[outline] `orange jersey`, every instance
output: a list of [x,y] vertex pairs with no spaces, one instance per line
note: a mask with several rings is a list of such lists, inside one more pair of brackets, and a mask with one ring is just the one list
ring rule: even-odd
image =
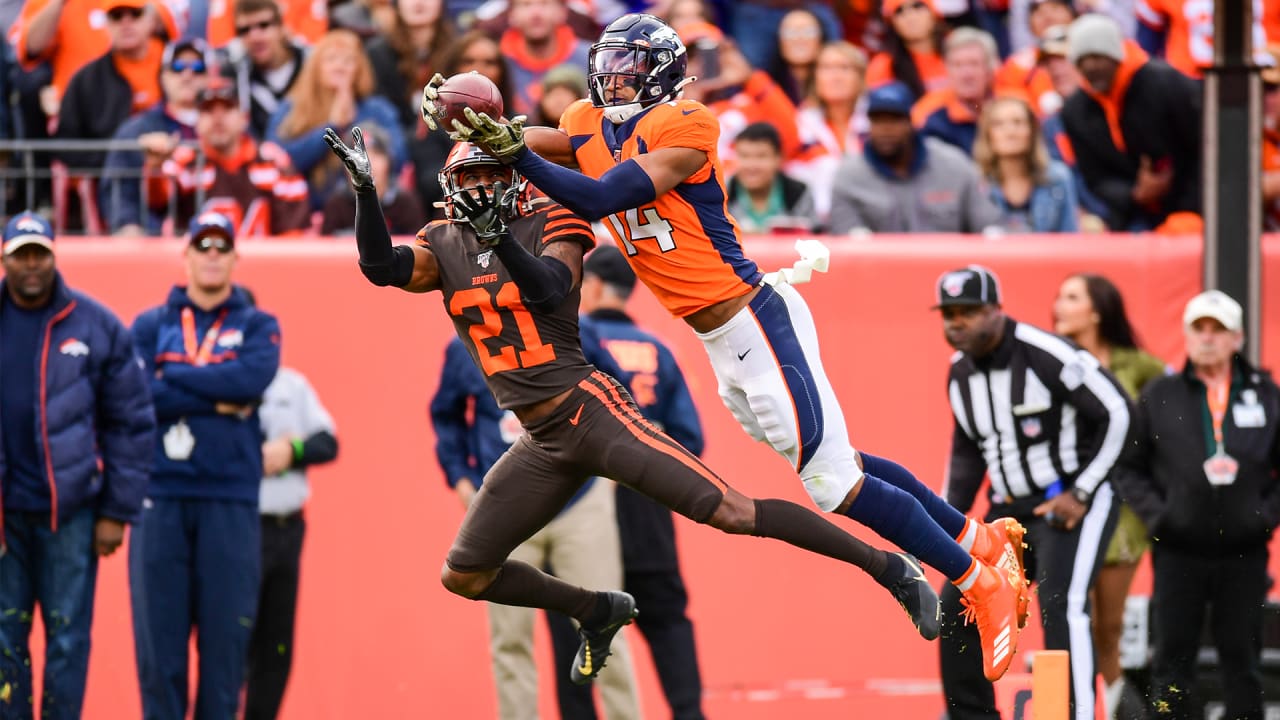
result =
[[650,204],[606,217],[604,222],[638,276],[671,314],[681,318],[720,302],[746,294],[762,280],[762,272],[743,253],[736,222],[728,212],[724,177],[716,149],[720,131],[716,118],[704,105],[687,99],[657,105],[616,126],[586,100],[579,100],[568,108],[561,117],[561,128],[570,138],[579,168],[587,175],[597,179],[614,166],[651,151],[666,148],[691,148],[707,153],[707,162],[686,180]]
[[[1188,76],[1200,79],[1203,69],[1214,63],[1214,0],[1136,0],[1134,8],[1139,21],[1153,30],[1165,34],[1164,57],[1166,62]],[[1267,46],[1267,37],[1263,27],[1263,0],[1253,0],[1253,16],[1252,41],[1255,52],[1260,52]]]
[[[107,17],[100,0],[65,0],[52,41],[41,55],[31,55],[27,48],[27,33],[31,21],[49,4],[50,0],[26,0],[17,21],[8,31],[8,40],[13,47],[18,61],[24,69],[31,70],[44,61],[50,61],[53,73],[52,83],[60,99],[73,74],[89,62],[105,54],[110,48],[110,39],[107,29]],[[167,2],[154,2],[161,25],[171,39],[181,36],[176,14]]]
[[[324,0],[277,0],[287,33],[296,40],[311,46],[328,31],[328,3]],[[211,47],[222,48],[235,37],[234,0],[210,0],[206,39]]]
[[[938,53],[911,53],[926,93],[946,88],[949,84],[944,61]],[[881,52],[873,56],[866,71],[865,80],[867,88],[872,89],[892,82],[898,79],[893,73],[892,58],[888,52]]]

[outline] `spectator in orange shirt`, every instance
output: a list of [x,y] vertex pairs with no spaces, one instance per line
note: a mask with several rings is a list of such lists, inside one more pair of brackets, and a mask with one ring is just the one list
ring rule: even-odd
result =
[[889,27],[886,39],[886,49],[872,57],[866,76],[867,88],[873,89],[895,81],[902,82],[917,99],[931,91],[943,88],[947,85],[946,69],[941,54],[942,39],[945,30],[931,0],[883,0],[882,14]]
[[[1028,25],[1031,36],[1031,44],[1018,50],[1008,57],[996,74],[995,82],[998,91],[1016,91],[1030,98],[1032,106],[1041,119],[1058,112],[1064,97],[1056,89],[1055,79],[1063,68],[1074,74],[1069,63],[1065,61],[1066,28],[1077,15],[1072,0],[1032,0],[1029,4]],[[1058,64],[1050,68],[1049,63],[1058,58]],[[1058,52],[1045,52],[1048,45]]]
[[797,112],[796,125],[802,151],[786,165],[788,173],[804,180],[813,193],[813,205],[819,221],[824,220],[829,212],[832,189],[831,185],[836,169],[845,155],[861,151],[863,139],[869,128],[864,97],[867,57],[861,49],[843,40],[836,40],[824,46],[818,56],[810,95]]
[[[1261,73],[1263,84],[1263,108],[1264,112],[1262,157],[1263,161],[1262,178],[1262,191],[1264,207],[1264,230],[1271,232],[1280,231],[1280,66],[1264,67]],[[1273,45],[1268,47],[1280,64],[1280,45]]]
[[550,69],[563,64],[571,64],[577,67],[587,67],[590,44],[577,36],[566,22],[569,16],[566,0],[511,0],[508,17],[509,27],[501,36],[501,49],[507,59],[512,76],[515,94],[505,97],[508,117],[517,114],[529,115],[533,112],[541,79]]
[[685,86],[684,97],[704,103],[719,120],[721,131],[717,149],[726,174],[733,174],[735,158],[732,141],[746,126],[759,121],[769,122],[779,129],[784,157],[794,157],[799,148],[795,118],[795,108],[785,94],[763,70],[754,69],[732,40],[726,37],[713,25],[702,23],[682,26],[678,30],[688,52],[688,77],[698,77],[697,81]]
[[269,120],[284,100],[300,73],[306,57],[305,48],[289,39],[280,9],[274,0],[235,0],[235,31],[238,39],[229,49],[235,84],[240,93],[241,109],[249,115],[251,134],[260,139],[265,136]]
[[944,43],[944,53],[949,85],[946,89],[931,92],[919,101],[913,109],[913,120],[924,136],[937,138],[971,154],[976,136],[978,117],[987,101],[993,96],[995,72],[999,62],[995,40],[988,32],[969,27],[960,27],[949,34]]
[[[146,0],[106,0],[104,4],[111,42],[109,51],[87,64],[71,77],[60,106],[56,137],[60,139],[109,139],[131,114],[150,108],[161,100],[160,75],[166,45],[153,34],[156,23],[155,12]],[[71,169],[102,167],[105,157],[105,152],[63,152],[58,155]]]
[[768,70],[771,77],[786,93],[792,102],[797,105],[809,95],[812,83],[812,76],[819,52],[829,39],[825,34],[822,22],[811,10],[798,8],[787,13],[777,28],[777,46]]
[[[310,45],[318,41],[329,29],[328,4],[325,0],[273,0],[277,5],[277,13],[287,34],[300,43]],[[211,47],[222,48],[241,36],[240,29],[244,26],[238,21],[239,7],[229,0],[195,0],[190,4],[194,7],[203,3],[208,5],[207,27],[195,27],[194,22],[199,20],[194,17],[191,32],[195,34],[205,33]]]
[[[9,31],[9,39],[19,63],[27,70],[31,70],[43,62],[49,62],[53,72],[52,84],[57,99],[61,99],[73,75],[83,66],[107,52],[111,47],[110,23],[107,14],[112,5],[99,0],[26,0],[16,24]],[[175,18],[177,14],[166,3],[157,1],[153,8],[157,13],[160,22],[152,26],[163,39],[175,39],[181,36],[181,28]],[[57,115],[56,106],[50,114]]]
[[[1136,0],[1135,9],[1138,20],[1137,41],[1152,57],[1159,57],[1179,71],[1192,78],[1201,78],[1203,70],[1214,63],[1214,0]],[[1264,15],[1263,0],[1253,0],[1252,45],[1259,57],[1265,55],[1263,51],[1267,44],[1267,36],[1263,26]],[[1229,0],[1238,3],[1246,0]]]

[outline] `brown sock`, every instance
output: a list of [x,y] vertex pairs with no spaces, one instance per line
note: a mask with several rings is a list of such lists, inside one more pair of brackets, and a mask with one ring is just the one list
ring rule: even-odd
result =
[[596,608],[598,593],[569,584],[522,562],[507,560],[502,566],[493,582],[474,599],[512,606],[539,608],[557,611],[583,622]]
[[869,546],[817,514],[791,502],[778,499],[758,499],[754,501],[756,512],[754,535],[777,539],[802,549],[839,560],[857,566],[879,581],[888,568],[888,553]]

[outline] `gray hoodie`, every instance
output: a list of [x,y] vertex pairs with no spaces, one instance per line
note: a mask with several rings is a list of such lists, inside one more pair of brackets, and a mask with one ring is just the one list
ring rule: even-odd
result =
[[942,141],[916,135],[916,155],[908,178],[899,178],[867,147],[863,152],[846,156],[835,173],[829,227],[830,233],[839,234],[862,228],[881,233],[935,232],[940,233],[974,233],[1000,224],[1000,214],[982,187],[979,171],[973,161],[961,151]]

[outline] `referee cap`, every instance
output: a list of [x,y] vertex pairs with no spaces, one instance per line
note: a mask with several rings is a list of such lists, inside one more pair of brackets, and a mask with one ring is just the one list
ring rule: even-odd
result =
[[998,279],[990,269],[979,265],[970,265],[965,267],[948,271],[942,274],[937,282],[936,293],[937,303],[933,309],[939,309],[943,307],[961,305],[1000,305],[1002,301]]

